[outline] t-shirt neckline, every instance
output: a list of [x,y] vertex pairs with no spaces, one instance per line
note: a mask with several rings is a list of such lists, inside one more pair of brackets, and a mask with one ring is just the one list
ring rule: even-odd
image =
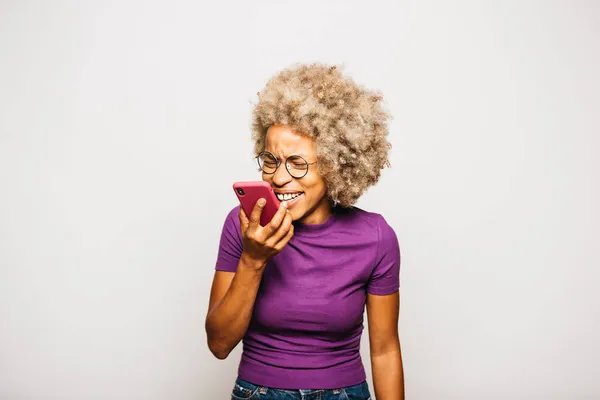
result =
[[338,215],[337,207],[333,207],[332,212],[329,216],[325,222],[318,224],[307,224],[296,221],[293,222],[294,228],[294,234],[309,235],[318,234],[326,231],[334,224],[337,219]]

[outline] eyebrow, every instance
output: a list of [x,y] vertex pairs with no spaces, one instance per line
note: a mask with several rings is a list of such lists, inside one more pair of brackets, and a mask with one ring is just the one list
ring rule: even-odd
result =
[[[291,156],[300,156],[306,159],[307,157],[302,153],[297,153],[287,156],[286,157],[285,154],[283,158],[287,158]],[[275,152],[267,150],[264,151],[266,151],[278,157],[276,153],[275,155]]]

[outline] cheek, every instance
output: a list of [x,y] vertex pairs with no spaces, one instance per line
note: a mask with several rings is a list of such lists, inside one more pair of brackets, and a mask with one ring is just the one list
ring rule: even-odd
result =
[[268,182],[270,183],[273,175],[266,174],[263,172],[261,172],[261,177],[263,181]]
[[325,183],[322,178],[315,178],[308,182],[307,182],[305,191],[312,199],[317,200],[321,198],[322,196],[326,194],[327,190]]

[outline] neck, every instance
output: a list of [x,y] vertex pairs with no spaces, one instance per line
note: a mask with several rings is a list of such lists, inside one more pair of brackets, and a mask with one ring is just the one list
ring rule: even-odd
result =
[[321,224],[327,221],[327,220],[331,215],[333,211],[333,205],[331,201],[325,195],[318,204],[302,218],[297,221],[303,224],[310,225]]

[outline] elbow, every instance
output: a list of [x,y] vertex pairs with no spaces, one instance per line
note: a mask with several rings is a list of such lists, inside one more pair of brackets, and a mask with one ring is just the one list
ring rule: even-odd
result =
[[227,344],[220,340],[218,340],[218,336],[215,335],[207,325],[206,327],[207,337],[207,341],[208,347],[211,353],[218,359],[222,360],[226,359],[232,350],[232,347],[227,345]]
[[214,341],[213,341],[208,340],[208,345],[209,349],[214,356],[219,360],[223,360],[227,358],[231,351],[231,349],[228,349],[223,346],[220,345]]
[[205,328],[207,336],[207,341],[208,347],[210,351],[217,359],[222,360],[226,359],[235,347],[239,341],[231,342],[231,339],[223,336],[219,334],[218,330],[211,326],[208,319],[207,319],[205,324]]

